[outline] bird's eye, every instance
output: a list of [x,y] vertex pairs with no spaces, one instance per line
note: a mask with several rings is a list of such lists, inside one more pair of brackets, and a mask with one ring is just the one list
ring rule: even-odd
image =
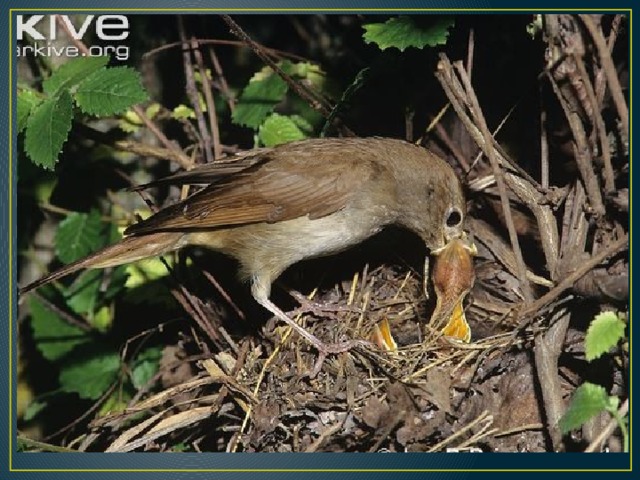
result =
[[462,212],[456,207],[452,207],[447,213],[445,222],[448,227],[455,227],[459,225],[462,221]]

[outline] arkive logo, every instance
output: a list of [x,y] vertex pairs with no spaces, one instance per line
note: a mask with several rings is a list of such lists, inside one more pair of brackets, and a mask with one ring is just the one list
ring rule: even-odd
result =
[[[70,16],[66,15],[16,15],[16,39],[20,42],[26,42],[25,46],[18,44],[17,57],[30,55],[37,56],[57,56],[78,57],[87,55],[74,45],[60,45],[52,43],[60,39],[61,34],[65,34],[75,41],[82,41],[88,33],[94,34],[97,39],[102,42],[120,42],[129,38],[129,19],[126,15],[107,14],[103,15]],[[89,56],[102,56],[114,54],[115,58],[122,61],[129,58],[129,47],[125,45],[87,45]]]

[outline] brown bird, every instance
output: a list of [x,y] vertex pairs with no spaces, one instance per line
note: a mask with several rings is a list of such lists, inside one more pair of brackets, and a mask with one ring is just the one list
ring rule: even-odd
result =
[[[383,138],[326,138],[304,140],[266,149],[249,151],[235,160],[207,164],[154,183],[191,184],[207,184],[204,188],[177,204],[164,208],[147,219],[129,227],[121,241],[64,267],[21,289],[21,294],[81,269],[111,267],[166,253],[191,245],[207,247],[235,258],[239,262],[241,278],[250,282],[252,294],[256,301],[299,333],[317,348],[322,360],[327,354],[345,351],[360,342],[354,341],[337,344],[325,344],[300,326],[270,300],[271,285],[284,270],[301,260],[337,253],[361,242],[389,225],[399,225],[417,234],[432,252],[444,249],[454,240],[463,238],[465,203],[461,186],[454,172],[446,162],[424,148],[400,140]],[[459,288],[454,295],[443,296],[440,311],[453,312],[464,295]],[[439,282],[446,287],[446,279]]]

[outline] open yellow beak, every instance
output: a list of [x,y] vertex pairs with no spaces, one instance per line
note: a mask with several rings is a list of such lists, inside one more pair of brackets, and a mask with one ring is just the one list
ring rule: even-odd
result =
[[[471,330],[466,319],[463,306],[463,300],[472,288],[475,278],[475,273],[473,263],[473,256],[477,255],[477,247],[465,236],[451,240],[442,248],[431,252],[435,259],[431,275],[436,296],[436,306],[429,322],[432,328],[439,330],[447,337],[466,343],[470,342],[471,336]],[[388,321],[386,318],[376,326],[372,335],[372,341],[385,350],[392,351],[397,350],[397,345],[391,333]],[[424,271],[428,272],[427,266]]]
[[450,240],[443,248],[432,252],[435,258],[432,274],[432,279],[436,296],[436,306],[429,322],[434,329],[441,330],[445,336],[467,343],[471,340],[471,331],[465,316],[463,306],[463,300],[471,289],[475,279],[475,273],[473,263],[473,257],[478,253],[475,245],[464,236]]
[[397,344],[391,333],[390,326],[387,318],[385,317],[379,324],[375,325],[374,330],[372,334],[371,340],[382,349],[386,351],[397,351]]

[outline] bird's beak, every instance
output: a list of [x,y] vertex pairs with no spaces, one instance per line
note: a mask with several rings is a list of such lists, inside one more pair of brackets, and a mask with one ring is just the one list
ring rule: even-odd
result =
[[435,330],[441,330],[445,336],[468,343],[471,337],[471,331],[465,317],[463,306],[463,300],[473,286],[475,275],[472,257],[478,253],[475,244],[464,235],[452,239],[443,247],[433,251],[432,254],[435,258],[432,274],[432,279],[436,296],[436,306],[429,323]]

